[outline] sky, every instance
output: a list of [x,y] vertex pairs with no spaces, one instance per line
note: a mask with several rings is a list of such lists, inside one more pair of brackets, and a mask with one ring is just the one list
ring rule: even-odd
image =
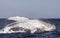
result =
[[60,18],[60,0],[0,0],[0,17],[4,17],[17,16],[27,17],[32,18]]

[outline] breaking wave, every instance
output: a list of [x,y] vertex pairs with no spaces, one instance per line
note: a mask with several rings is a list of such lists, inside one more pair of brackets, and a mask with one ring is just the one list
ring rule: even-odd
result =
[[26,32],[35,33],[36,31],[36,33],[40,32],[41,34],[41,32],[50,31],[54,31],[56,28],[54,24],[47,23],[43,21],[39,20],[26,18],[24,17],[15,16],[13,17],[9,17],[8,20],[13,20],[17,22],[14,22],[5,26],[4,28],[0,30],[0,33],[11,33],[22,32]]

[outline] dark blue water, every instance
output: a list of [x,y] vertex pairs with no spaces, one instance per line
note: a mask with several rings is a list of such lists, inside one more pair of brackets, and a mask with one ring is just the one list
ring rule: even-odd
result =
[[[9,33],[5,34],[0,34],[0,38],[60,38],[60,19],[42,19],[43,21],[52,23],[53,25],[54,23],[57,28],[55,31],[42,33],[36,33],[38,34],[34,33],[36,34],[26,33],[15,33],[7,34]],[[0,29],[4,28],[6,25],[12,23],[16,21],[6,19],[2,18],[4,19],[0,19]]]

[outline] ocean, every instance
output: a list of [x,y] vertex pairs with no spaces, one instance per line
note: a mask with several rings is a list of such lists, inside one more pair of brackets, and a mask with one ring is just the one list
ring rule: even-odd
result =
[[[56,26],[56,30],[48,32],[40,33],[30,33],[24,32],[20,33],[22,32],[12,33],[0,33],[0,38],[60,38],[60,19],[39,19],[45,21],[46,22],[50,22],[50,23],[55,25]],[[16,21],[5,19],[7,18],[0,18],[0,29],[4,28],[6,25],[12,23]]]

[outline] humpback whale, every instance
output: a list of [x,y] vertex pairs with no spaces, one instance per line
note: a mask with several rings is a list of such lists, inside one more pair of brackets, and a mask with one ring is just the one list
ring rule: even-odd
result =
[[12,20],[16,21],[16,22],[9,24],[2,29],[1,28],[0,33],[9,33],[22,32],[28,32],[33,33],[38,32],[42,33],[41,32],[49,31],[53,31],[57,28],[56,27],[54,24],[48,23],[45,22],[40,20],[32,19],[27,18],[18,16],[13,16],[15,17],[9,17],[8,20]]

